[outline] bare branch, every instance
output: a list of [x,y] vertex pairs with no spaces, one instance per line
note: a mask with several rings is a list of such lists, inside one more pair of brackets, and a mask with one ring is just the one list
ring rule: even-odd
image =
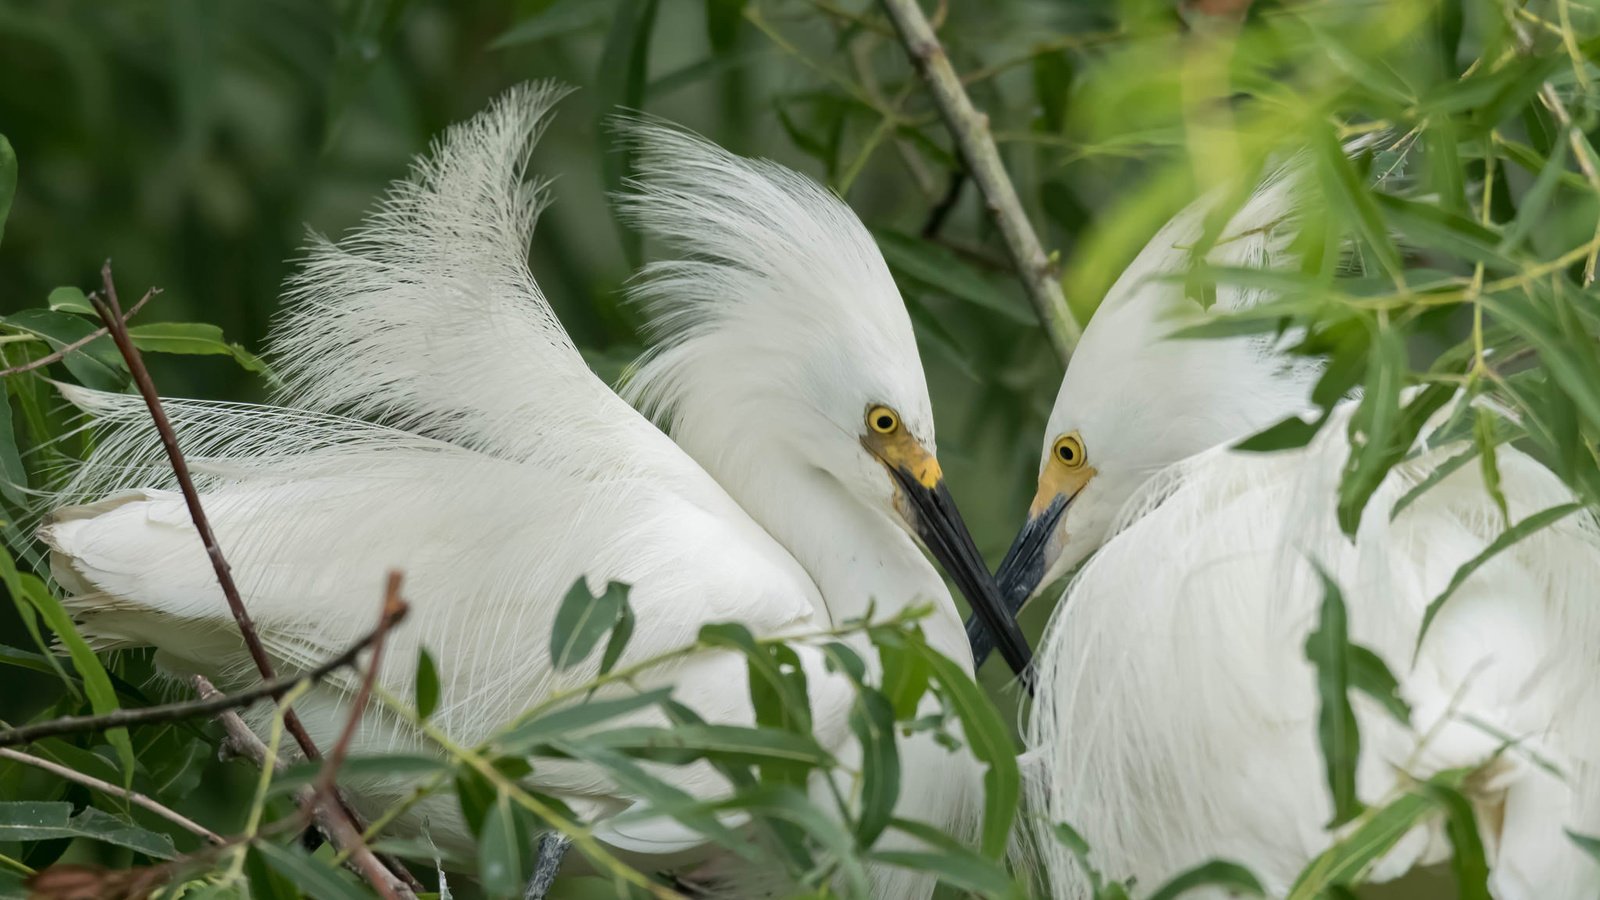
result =
[[[137,387],[147,406],[185,500],[190,516],[211,561],[217,580],[257,669],[265,680],[275,680],[276,674],[231,574],[231,570],[214,535],[173,429],[162,407],[158,393],[139,352],[131,341],[117,297],[108,259],[101,268],[103,291],[89,296],[128,366]],[[284,709],[284,724],[308,759],[321,759],[321,753],[293,710]],[[355,812],[340,802],[315,807],[327,811],[328,817],[359,833],[363,826]],[[402,865],[395,864],[392,876],[386,869],[383,874],[391,883],[398,874],[411,883],[416,883]],[[397,896],[383,880],[376,880],[373,885],[388,896]],[[401,890],[400,896],[410,896],[411,890],[396,881]],[[371,858],[371,852],[362,846],[355,853]],[[225,726],[228,717],[238,720],[237,713],[227,712],[223,714]],[[365,873],[367,859],[360,865]]]
[[1059,358],[1065,363],[1081,331],[1066,303],[1057,274],[1023,210],[1013,184],[1006,173],[990,131],[987,116],[975,109],[930,23],[914,0],[881,0],[884,8],[893,22],[912,61],[928,85],[933,99],[996,223],[1039,321]]
[[120,797],[153,813],[216,845],[222,845],[227,842],[220,836],[179,813],[143,794],[110,783],[43,758],[8,748],[0,748],[0,759],[9,759],[22,764],[32,766],[109,795]]
[[216,715],[226,710],[245,707],[266,698],[277,699],[303,682],[316,682],[338,669],[354,664],[360,652],[376,642],[383,631],[399,623],[409,609],[402,604],[397,610],[385,610],[385,620],[369,634],[335,657],[301,674],[280,678],[231,695],[216,693],[214,697],[141,708],[121,709],[104,715],[63,717],[0,731],[0,748],[30,743],[51,736]]
[[[103,326],[88,335],[38,359],[0,371],[0,378],[23,373],[41,368],[62,360],[69,354],[108,334],[110,328]],[[121,318],[123,323],[137,314],[152,297],[161,293],[161,288],[151,287]]]

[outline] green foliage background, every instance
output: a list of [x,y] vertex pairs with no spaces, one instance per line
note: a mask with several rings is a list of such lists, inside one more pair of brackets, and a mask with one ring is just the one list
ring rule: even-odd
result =
[[[535,273],[597,371],[613,380],[640,348],[639,319],[618,297],[643,249],[613,221],[605,193],[627,169],[603,124],[617,108],[638,108],[685,124],[740,153],[771,156],[833,185],[876,232],[913,312],[938,420],[940,456],[967,520],[991,561],[1003,553],[1031,493],[1044,421],[1061,375],[970,183],[931,233],[959,167],[945,132],[879,8],[860,0],[0,0],[0,131],[15,149],[19,184],[0,242],[0,315],[38,309],[95,285],[101,260],[112,257],[126,303],[150,284],[165,289],[138,321],[211,322],[246,349],[259,349],[305,228],[339,235],[434,136],[516,81],[550,76],[578,86],[538,150],[535,169],[560,178],[531,253]],[[1243,32],[1161,0],[955,0],[941,5],[941,33],[978,106],[986,112],[1028,213],[1061,266],[1063,291],[1083,321],[1145,238],[1203,187],[1237,191],[1275,154],[1308,149],[1316,177],[1304,270],[1273,279],[1196,268],[1187,285],[1200,298],[1216,280],[1256,278],[1282,300],[1213,330],[1310,329],[1303,351],[1332,358],[1323,400],[1363,385],[1363,450],[1353,457],[1340,495],[1351,522],[1378,479],[1405,453],[1431,404],[1458,389],[1495,395],[1515,417],[1484,413],[1449,426],[1465,448],[1461,461],[1493,469],[1494,447],[1513,440],[1555,469],[1591,509],[1600,501],[1600,360],[1593,274],[1600,192],[1595,145],[1600,14],[1592,0],[1319,0],[1252,3]],[[249,774],[213,762],[191,729],[134,735],[196,815],[225,824],[249,789]],[[156,380],[167,394],[242,399],[263,397],[263,379],[209,344],[204,354],[152,354]],[[0,668],[0,718],[12,723],[85,705],[41,665]],[[40,385],[9,383],[24,461],[37,479],[63,421]],[[148,663],[136,656],[112,664],[123,704],[137,697]],[[61,750],[84,767],[108,767],[118,750],[86,739]],[[35,774],[0,768],[0,793],[48,794]],[[1376,151],[1347,161],[1338,143],[1366,132],[1383,136]],[[7,365],[45,352],[16,325]],[[32,647],[11,608],[0,610],[5,644]],[[1017,699],[994,665],[984,678],[1002,708]],[[1263,435],[1261,447],[1291,445],[1307,435],[1290,427]],[[1335,793],[1346,749],[1326,746]],[[1049,609],[1038,603],[1025,620],[1034,635]],[[1335,683],[1324,702],[1342,702],[1347,685]],[[12,593],[38,587],[10,578]]]

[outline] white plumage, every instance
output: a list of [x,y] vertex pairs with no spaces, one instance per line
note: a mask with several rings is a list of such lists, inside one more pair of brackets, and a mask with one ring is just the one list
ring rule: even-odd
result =
[[[352,237],[313,242],[271,349],[285,387],[276,406],[166,401],[216,531],[271,657],[290,671],[326,658],[372,627],[386,570],[403,569],[412,618],[392,638],[380,681],[393,691],[409,692],[419,645],[438,662],[442,697],[432,719],[456,740],[472,744],[558,688],[590,678],[595,663],[557,674],[547,655],[556,605],[575,579],[628,582],[637,623],[625,663],[687,644],[707,622],[739,621],[761,636],[803,631],[859,614],[872,599],[881,613],[932,601],[929,640],[970,667],[952,599],[907,529],[898,487],[858,438],[869,405],[892,405],[912,443],[933,454],[932,419],[906,312],[870,237],[843,204],[803,178],[771,164],[751,162],[659,125],[634,125],[645,173],[628,205],[644,228],[695,255],[655,266],[643,286],[666,340],[634,377],[636,393],[672,416],[675,444],[586,369],[525,264],[526,250],[545,192],[522,176],[558,88],[515,89],[474,120],[452,129]],[[220,592],[137,399],[70,388],[67,395],[103,425],[103,442],[57,497],[66,504],[41,532],[81,629],[101,648],[155,644],[161,666],[237,684],[255,680]],[[976,762],[921,738],[906,743],[901,815],[959,831],[970,821]],[[742,657],[708,652],[647,675],[712,722],[751,721]],[[583,764],[541,762],[531,780],[589,817],[604,818],[637,800]],[[845,720],[852,691],[805,648],[817,740],[847,760],[855,753]],[[326,746],[343,723],[349,673],[296,705],[313,737]],[[425,742],[390,716],[371,711],[355,742],[355,754],[423,748]],[[620,850],[677,854],[693,843],[671,828],[608,835]],[[421,806],[435,840],[458,844],[468,838],[452,799]],[[887,869],[873,873],[878,897],[927,897],[931,879]],[[704,765],[666,771],[684,789],[708,797],[727,787]],[[374,779],[358,786],[362,805],[373,810],[399,799],[411,785]]]
[[[1067,821],[1088,840],[1092,863],[1110,879],[1135,878],[1139,896],[1188,868],[1218,857],[1240,862],[1260,875],[1271,896],[1283,896],[1302,867],[1337,838],[1324,829],[1333,814],[1318,743],[1316,680],[1304,649],[1324,596],[1313,562],[1342,586],[1353,641],[1375,651],[1397,677],[1414,714],[1405,728],[1363,694],[1354,699],[1362,738],[1357,794],[1369,804],[1393,799],[1410,781],[1451,767],[1484,767],[1467,783],[1491,864],[1491,892],[1500,900],[1593,897],[1600,888],[1600,868],[1562,833],[1600,830],[1600,603],[1600,532],[1586,511],[1530,536],[1477,571],[1447,603],[1412,661],[1424,610],[1465,562],[1483,551],[1506,527],[1474,464],[1459,468],[1390,519],[1397,500],[1463,447],[1424,447],[1390,473],[1368,505],[1353,543],[1340,533],[1335,512],[1338,480],[1349,451],[1345,433],[1353,402],[1340,407],[1312,445],[1266,455],[1234,452],[1227,445],[1304,407],[1312,372],[1288,369],[1263,340],[1176,341],[1159,324],[1198,314],[1173,281],[1205,202],[1164,229],[1123,277],[1085,334],[1051,417],[1041,484],[1050,483],[1056,436],[1076,432],[1086,453],[1087,482],[1061,515],[1033,568],[1057,573],[1096,550],[1071,582],[1039,646],[1040,695],[1028,728],[1035,841],[1058,896],[1086,896],[1084,873],[1049,828]],[[1270,179],[1228,227],[1260,250],[1222,263],[1286,266],[1293,178]],[[1559,479],[1528,456],[1503,447],[1498,463],[1513,521],[1573,499]],[[1449,855],[1440,816],[1405,837],[1370,875],[1383,881]],[[1223,294],[1222,307],[1257,302],[1258,296]],[[1018,561],[999,580],[1015,582],[1028,565]]]

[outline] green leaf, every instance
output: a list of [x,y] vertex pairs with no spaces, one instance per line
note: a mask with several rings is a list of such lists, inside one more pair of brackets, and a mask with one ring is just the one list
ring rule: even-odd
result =
[[1347,655],[1349,685],[1371,697],[1403,725],[1410,725],[1410,707],[1400,695],[1397,681],[1383,660],[1369,649],[1350,642]]
[[980,308],[997,313],[1018,324],[1033,326],[1037,323],[1014,291],[1000,286],[950,250],[919,238],[883,229],[873,229],[873,235],[891,270],[923,287],[966,301]]
[[72,804],[64,801],[24,801],[20,802],[0,802],[0,842],[13,842],[84,838],[128,848],[157,859],[171,859],[177,854],[170,836],[147,830],[96,808],[89,807],[72,816]]
[[439,677],[435,663],[428,651],[424,648],[419,648],[414,688],[415,704],[418,715],[423,721],[430,717],[437,707],[440,691]]
[[267,368],[261,360],[238,344],[225,341],[220,327],[201,323],[164,322],[129,327],[129,333],[136,347],[147,352],[194,355],[230,355],[242,369],[257,374],[267,374]]
[[[271,868],[258,848],[251,846],[246,851],[244,870],[249,882],[248,900],[301,900],[302,895],[291,880]],[[176,900],[196,900],[194,894],[186,892],[180,895]]]
[[[109,336],[103,336],[66,355],[62,362],[81,384],[98,390],[121,391],[129,382],[126,365]],[[5,317],[3,323],[43,338],[54,351],[94,333],[98,326],[78,316],[45,309],[27,309]]]
[[0,385],[0,494],[18,506],[26,506],[29,500],[24,492],[28,486],[28,476],[18,448],[9,389]]
[[836,764],[831,755],[811,736],[769,728],[711,724],[689,724],[665,728],[649,726],[627,726],[588,735],[586,740],[593,744],[618,751],[632,757],[658,762],[682,764],[713,756],[720,760],[745,764],[760,764],[768,762],[791,762],[814,768],[827,768]]
[[[84,691],[96,715],[106,715],[120,708],[115,689],[101,662],[77,630],[63,606],[38,577],[27,573],[19,573],[10,555],[0,550],[0,579],[16,597],[25,597],[67,648],[69,656],[82,681]],[[124,786],[130,786],[137,765],[127,728],[113,728],[103,733],[114,749],[122,766]]]
[[1325,417],[1308,422],[1298,416],[1291,416],[1241,441],[1235,449],[1246,452],[1271,452],[1302,447],[1311,441],[1320,429]]
[[1496,232],[1464,216],[1431,204],[1408,200],[1378,192],[1373,195],[1386,219],[1417,246],[1441,251],[1471,262],[1484,264],[1492,269],[1513,270],[1517,268],[1516,263],[1505,256],[1501,248],[1503,240]]
[[508,793],[500,790],[489,808],[478,839],[478,875],[484,891],[491,896],[502,897],[519,896],[531,873],[533,864],[532,843],[533,828],[525,811],[513,802]]
[[370,900],[370,895],[347,871],[296,849],[290,849],[266,842],[255,844],[268,866],[293,882],[306,896],[324,900]]
[[580,577],[568,592],[557,612],[551,635],[550,658],[556,671],[562,671],[582,663],[591,653],[601,638],[619,624],[630,587],[618,582],[610,582],[599,596],[591,595],[584,578]]
[[742,20],[746,0],[706,0],[705,7],[707,32],[713,51],[719,55],[726,53],[735,45]]
[[1356,794],[1356,770],[1360,752],[1359,732],[1348,692],[1351,685],[1346,610],[1340,589],[1330,576],[1318,567],[1324,593],[1318,628],[1308,636],[1305,653],[1316,669],[1319,701],[1318,738],[1325,765],[1326,777],[1334,808],[1334,816],[1326,827],[1333,828],[1350,821],[1364,809]]
[[664,702],[671,697],[672,688],[660,688],[622,697],[594,700],[590,699],[519,723],[505,732],[496,742],[506,753],[526,753],[541,745],[560,739],[572,737],[575,732]]
[[498,791],[483,773],[469,766],[462,766],[456,773],[455,781],[456,797],[464,819],[475,837],[481,833],[489,811],[495,801]]
[[1061,132],[1066,121],[1069,95],[1074,76],[1074,69],[1071,58],[1064,50],[1057,50],[1038,54],[1033,58],[1032,71],[1035,96],[1041,113],[1041,123],[1046,131],[1053,133]]
[[1557,141],[1551,155],[1544,163],[1533,183],[1521,199],[1516,217],[1505,232],[1500,248],[1503,253],[1514,252],[1538,225],[1545,222],[1546,211],[1562,174],[1566,172],[1568,142]]
[[1213,860],[1190,869],[1173,878],[1150,896],[1148,900],[1174,900],[1199,887],[1215,887],[1224,889],[1234,895],[1265,896],[1265,890],[1251,871],[1238,864],[1221,860]]
[[62,286],[51,290],[47,298],[47,305],[51,310],[89,317],[95,319],[98,315],[81,289],[71,286]]
[[848,724],[861,746],[861,806],[855,829],[857,839],[861,846],[870,847],[889,824],[900,793],[900,761],[896,742],[895,711],[889,700],[880,691],[858,684],[856,696],[848,716]]
[[[1426,817],[1437,811],[1437,804],[1419,788],[1403,795],[1367,816],[1354,830],[1321,854],[1303,869],[1289,892],[1287,900],[1311,900],[1322,897],[1338,886],[1358,884],[1362,874]],[[1458,788],[1471,770],[1457,769],[1440,772],[1428,780],[1427,784]]]
[[1508,527],[1511,523],[1508,504],[1502,488],[1496,450],[1499,440],[1496,434],[1496,416],[1488,408],[1478,407],[1474,410],[1474,436],[1480,460],[1480,470],[1487,491],[1500,513],[1503,527]]
[[801,829],[831,854],[848,891],[842,896],[871,897],[865,870],[857,854],[853,838],[842,826],[836,817],[821,810],[799,787],[782,784],[769,784],[742,791],[716,805],[722,809],[743,811],[754,815],[789,823]]
[[1022,898],[1026,895],[1007,873],[1004,867],[979,855],[947,834],[925,823],[896,818],[891,823],[892,828],[926,843],[935,852],[913,851],[875,851],[870,857],[879,862],[934,874],[944,883],[956,888],[988,897]]
[[1021,778],[1009,729],[992,703],[966,672],[954,662],[920,642],[918,646],[929,666],[931,674],[949,708],[960,720],[968,747],[976,758],[987,765],[985,776],[985,805],[981,835],[981,852],[987,858],[998,860],[1003,857],[1020,800]]
[[1414,652],[1418,652],[1429,628],[1444,604],[1463,583],[1480,567],[1505,550],[1525,538],[1584,508],[1582,503],[1568,503],[1545,509],[1529,515],[1517,524],[1506,530],[1481,552],[1458,568],[1443,592],[1431,601],[1425,611],[1416,641]]
[[616,623],[613,627],[602,654],[599,670],[599,675],[605,675],[611,672],[625,651],[634,630],[636,620],[628,599],[628,593],[625,589],[621,595],[621,607]]
[[489,44],[490,49],[497,50],[568,35],[600,26],[614,13],[613,5],[597,0],[558,0],[536,14],[519,21]]
[[15,195],[18,179],[18,164],[14,150],[6,136],[0,133],[0,241],[3,241],[4,229]]
[[[643,110],[649,67],[650,43],[658,5],[657,0],[618,0],[612,11],[611,25],[602,51],[596,78],[598,100],[602,117],[613,113],[618,107],[629,110]],[[609,129],[596,127],[605,188],[611,193],[620,192],[626,178],[633,174],[633,152],[630,148],[613,146]],[[638,267],[641,256],[641,240],[638,234],[617,218],[622,247],[631,267]]]
[[899,631],[891,629],[872,629],[871,637],[880,654],[882,691],[892,704],[896,721],[908,721],[916,717],[922,697],[928,691],[931,669],[924,656],[909,646]]
[[1414,486],[1398,499],[1391,510],[1391,521],[1397,519],[1401,512],[1429,490],[1472,459],[1478,454],[1478,448],[1473,446],[1435,466],[1428,476]]
[[1477,821],[1471,803],[1456,788],[1446,784],[1425,783],[1420,787],[1423,793],[1445,812],[1446,831],[1452,846],[1451,868],[1455,874],[1457,900],[1492,900],[1488,886],[1489,868]]
[[[394,753],[388,754],[349,756],[340,767],[339,776],[371,777],[388,775],[395,778],[420,779],[451,770],[451,763],[439,757],[417,754]],[[273,778],[271,788],[274,793],[282,793],[314,783],[320,776],[323,766],[320,761],[296,763]]]
[[1565,829],[1566,836],[1588,855],[1598,863],[1600,863],[1600,838],[1585,835]]
[[1399,278],[1402,270],[1401,259],[1385,225],[1377,204],[1330,127],[1316,128],[1313,147],[1316,152],[1317,168],[1330,208],[1351,224],[1374,253],[1383,269],[1393,278]]

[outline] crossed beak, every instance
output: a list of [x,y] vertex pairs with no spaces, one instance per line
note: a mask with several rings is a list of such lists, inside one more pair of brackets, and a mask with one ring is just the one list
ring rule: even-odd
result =
[[996,643],[1004,659],[1032,693],[1031,651],[1013,616],[1008,613],[998,590],[946,486],[938,462],[918,443],[908,436],[890,445],[864,437],[863,444],[883,463],[898,488],[900,512],[922,542],[955,583],[988,633],[999,636]]

